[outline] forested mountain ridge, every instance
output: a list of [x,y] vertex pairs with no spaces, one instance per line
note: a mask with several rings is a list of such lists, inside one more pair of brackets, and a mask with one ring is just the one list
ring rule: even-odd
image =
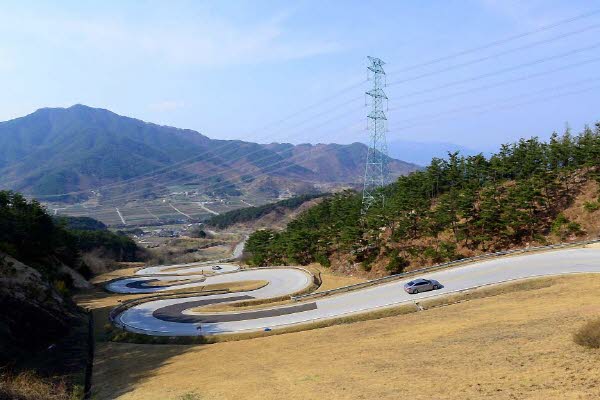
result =
[[332,196],[302,214],[281,232],[266,230],[256,232],[249,239],[246,248],[252,262],[259,265],[315,262],[369,275],[384,275],[486,252],[522,246],[600,235],[600,124],[594,130],[587,128],[575,137],[568,131],[561,135],[554,134],[547,143],[533,138],[502,146],[498,152],[487,158],[482,155],[462,156],[456,152],[443,159],[434,158],[424,170],[402,177],[381,191],[385,196],[385,206],[375,205],[364,216],[361,212],[361,195],[352,191]]
[[[217,182],[219,190],[238,195],[240,189],[250,188],[255,176],[276,177],[275,185],[284,185],[288,182],[358,182],[367,149],[363,144],[341,145],[302,145],[276,144],[266,145],[236,140],[213,140],[195,131],[158,125],[118,115],[107,110],[77,105],[68,108],[44,108],[24,117],[0,123],[0,187],[36,195],[51,195],[75,192],[69,199],[76,200],[88,197],[93,189],[133,179],[129,185],[102,190],[102,194],[108,197],[137,189],[143,192],[141,196],[155,194],[173,182],[203,185],[209,189]],[[390,159],[390,169],[395,176],[417,170],[417,165]],[[153,171],[161,172],[150,179],[135,181],[136,177],[144,176]]]

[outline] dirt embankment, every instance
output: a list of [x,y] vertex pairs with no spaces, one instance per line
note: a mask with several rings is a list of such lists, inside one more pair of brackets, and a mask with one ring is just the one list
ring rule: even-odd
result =
[[[0,365],[9,365],[18,368],[33,368],[43,374],[79,373],[85,365],[85,350],[78,356],[75,349],[85,345],[87,318],[77,307],[57,291],[66,289],[58,283],[48,282],[40,272],[4,254],[0,254],[0,327]],[[67,359],[66,353],[76,354],[72,359]],[[78,327],[83,328],[79,332]]]

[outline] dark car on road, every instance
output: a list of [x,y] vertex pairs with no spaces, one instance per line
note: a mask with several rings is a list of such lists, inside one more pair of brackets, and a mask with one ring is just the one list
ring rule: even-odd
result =
[[217,265],[216,265],[212,267],[212,270],[220,270],[223,268]]
[[407,293],[411,294],[415,294],[428,291],[440,289],[442,285],[438,281],[434,280],[422,279],[416,279],[405,284],[404,289]]

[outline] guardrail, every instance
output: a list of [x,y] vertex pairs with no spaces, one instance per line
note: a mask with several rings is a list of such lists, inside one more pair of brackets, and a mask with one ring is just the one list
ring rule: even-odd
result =
[[480,260],[494,258],[506,255],[532,252],[536,251],[579,246],[596,243],[600,243],[600,238],[591,240],[584,241],[563,243],[545,246],[540,246],[482,254],[477,256],[470,257],[438,264],[432,266],[375,279],[360,283],[332,289],[321,292],[289,297],[293,301],[297,301],[315,298],[324,297],[335,294],[356,290],[383,283],[400,279],[408,276],[435,271],[441,269],[448,267],[462,264],[466,264]]

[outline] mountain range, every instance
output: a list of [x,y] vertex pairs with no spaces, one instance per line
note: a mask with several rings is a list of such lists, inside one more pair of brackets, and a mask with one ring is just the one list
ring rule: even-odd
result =
[[[250,191],[275,190],[309,191],[323,185],[349,185],[359,183],[363,174],[367,148],[362,142],[347,145],[331,144],[306,144],[296,145],[281,143],[261,144],[237,140],[222,140],[212,139],[196,131],[159,125],[119,115],[107,110],[80,105],[67,108],[42,108],[29,115],[0,123],[0,187],[19,191],[48,200],[77,201],[101,194],[104,199],[119,196],[143,197],[154,196],[172,185],[186,185],[208,193],[237,195]],[[415,164],[388,158],[390,175],[394,177],[412,172],[420,168]]]

